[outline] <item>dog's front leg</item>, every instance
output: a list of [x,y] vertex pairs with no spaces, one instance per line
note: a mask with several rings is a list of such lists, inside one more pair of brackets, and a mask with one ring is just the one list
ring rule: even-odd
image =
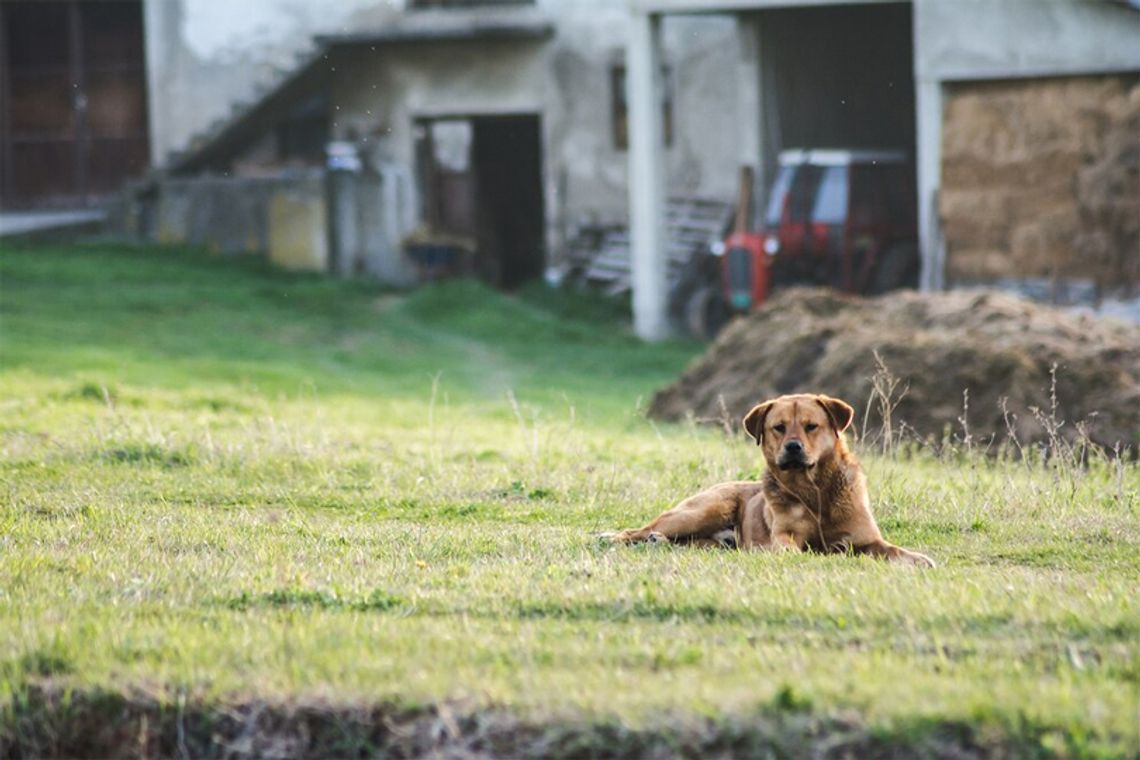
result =
[[685,500],[663,513],[641,528],[624,530],[610,536],[610,540],[619,543],[638,543],[642,542],[665,543],[697,539],[714,538],[718,532],[732,528],[732,502],[714,491],[707,491]]
[[616,543],[669,543],[682,539],[686,539],[707,532],[703,511],[687,508],[674,508],[660,515],[642,528],[623,530],[609,537]]
[[613,533],[601,534],[601,537],[615,543],[629,544],[644,543],[670,543],[669,537],[659,531],[652,529],[652,522],[649,526],[637,529],[628,529]]

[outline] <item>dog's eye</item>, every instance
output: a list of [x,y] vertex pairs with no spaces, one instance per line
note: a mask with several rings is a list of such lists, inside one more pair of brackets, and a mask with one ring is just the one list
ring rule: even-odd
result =
[[811,432],[818,428],[818,425],[814,423],[807,423],[805,426],[805,432]]
[[774,431],[780,434],[786,433],[786,426],[783,424],[778,424],[773,427]]

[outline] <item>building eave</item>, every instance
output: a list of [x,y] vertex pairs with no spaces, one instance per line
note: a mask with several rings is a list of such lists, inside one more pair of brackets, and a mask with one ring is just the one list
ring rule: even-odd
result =
[[380,29],[343,34],[319,35],[314,38],[317,43],[326,47],[368,45],[397,45],[413,43],[512,40],[541,40],[553,37],[555,30],[554,22],[550,17],[532,7],[496,9],[483,8],[467,10],[460,9],[411,11],[401,15]]
[[913,0],[628,0],[628,6],[634,13],[669,14],[732,13],[787,8],[818,6],[828,6],[877,3],[909,3]]

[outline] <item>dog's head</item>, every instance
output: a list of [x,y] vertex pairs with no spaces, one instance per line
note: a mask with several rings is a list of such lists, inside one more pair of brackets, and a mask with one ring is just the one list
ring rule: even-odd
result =
[[783,396],[764,402],[752,408],[743,419],[744,429],[762,448],[769,467],[779,471],[809,470],[834,455],[836,451],[845,448],[840,434],[850,426],[855,410],[843,401],[819,394],[799,394]]

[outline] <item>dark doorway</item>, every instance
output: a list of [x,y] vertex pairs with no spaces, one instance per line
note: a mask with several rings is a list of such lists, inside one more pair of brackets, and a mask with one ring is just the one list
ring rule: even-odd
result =
[[542,275],[544,266],[544,205],[542,196],[540,122],[536,115],[474,118],[474,155],[477,241],[479,251],[495,252],[493,256],[477,257],[481,276],[500,287],[511,288]]
[[125,180],[142,175],[149,163],[142,11],[141,0],[77,1],[5,0],[0,1],[0,206],[15,207],[83,205],[117,190]]
[[762,41],[769,126],[784,148],[886,148],[912,151],[915,143],[915,124],[912,8],[909,2],[770,10],[762,14]]
[[472,268],[479,277],[494,286],[509,289],[542,275],[545,262],[545,219],[542,187],[541,122],[537,115],[505,115],[461,117],[421,121],[417,151],[424,220],[432,232],[446,239],[468,239],[475,252]]

